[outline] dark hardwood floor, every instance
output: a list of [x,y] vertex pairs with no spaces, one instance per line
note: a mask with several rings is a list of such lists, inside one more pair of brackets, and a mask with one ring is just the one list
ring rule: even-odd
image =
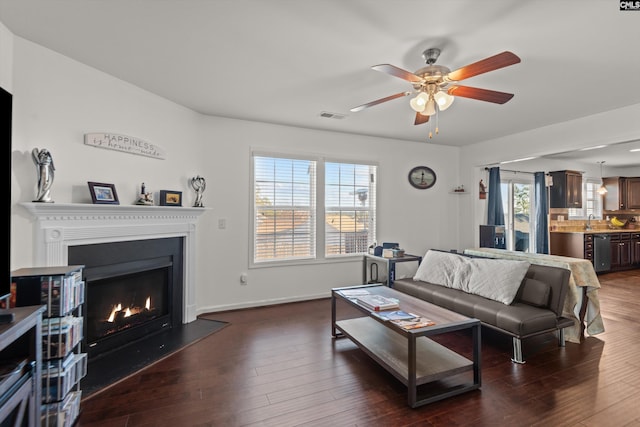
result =
[[[229,326],[83,401],[78,426],[332,426],[602,426],[640,426],[640,269],[601,275],[600,301],[606,332],[560,348],[553,334],[528,340],[523,345],[526,365],[510,363],[510,339],[483,328],[482,389],[414,409],[407,407],[406,388],[346,339],[333,340],[330,336],[330,299],[211,314],[209,318],[231,322]],[[464,353],[468,336],[461,333],[440,338],[448,345]]]

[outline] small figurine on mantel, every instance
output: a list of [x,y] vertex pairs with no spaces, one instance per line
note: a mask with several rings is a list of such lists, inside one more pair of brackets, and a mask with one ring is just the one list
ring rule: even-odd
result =
[[151,193],[146,191],[146,187],[144,181],[141,185],[141,190],[138,198],[136,202],[136,205],[152,205],[154,204],[153,197]]
[[191,178],[190,182],[192,187],[196,193],[196,198],[193,207],[204,207],[202,200],[202,196],[204,191],[206,187],[206,182],[204,177],[198,176]]

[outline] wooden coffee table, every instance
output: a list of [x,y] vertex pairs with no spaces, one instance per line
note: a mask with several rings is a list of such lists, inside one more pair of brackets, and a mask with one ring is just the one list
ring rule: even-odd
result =
[[[332,313],[332,338],[347,337],[374,360],[392,374],[408,388],[408,404],[413,408],[449,397],[480,388],[481,384],[481,322],[400,292],[382,285],[364,285],[332,289],[331,309]],[[358,304],[356,300],[345,296],[340,291],[348,289],[365,289],[371,294],[397,299],[399,303],[399,309],[434,321],[435,325],[418,329],[406,330],[391,322],[377,317],[367,308]],[[426,337],[464,329],[471,329],[472,361],[467,358]],[[358,310],[359,316],[349,318],[338,320],[338,306],[344,303]]]

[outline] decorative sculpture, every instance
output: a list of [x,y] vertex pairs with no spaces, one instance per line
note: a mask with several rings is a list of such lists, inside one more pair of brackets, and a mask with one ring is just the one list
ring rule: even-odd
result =
[[136,205],[153,205],[154,203],[152,195],[150,192],[146,192],[146,187],[144,181],[141,185],[141,189],[139,197],[137,201],[136,200]]
[[47,149],[42,149],[34,148],[32,151],[32,158],[37,167],[38,186],[36,200],[32,200],[35,202],[42,202],[53,203],[50,193],[54,178],[54,173],[55,169],[52,157],[50,153]]
[[487,189],[482,179],[480,179],[479,184],[479,199],[486,199]]
[[204,191],[206,187],[206,182],[204,177],[198,176],[191,178],[190,182],[192,187],[196,193],[196,198],[193,207],[204,207],[202,200],[202,196]]

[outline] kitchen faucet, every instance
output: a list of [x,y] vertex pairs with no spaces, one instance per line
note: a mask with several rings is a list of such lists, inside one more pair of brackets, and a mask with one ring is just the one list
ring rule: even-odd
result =
[[586,230],[590,230],[592,229],[591,224],[591,219],[595,217],[594,216],[593,214],[589,214],[586,224],[585,228]]

